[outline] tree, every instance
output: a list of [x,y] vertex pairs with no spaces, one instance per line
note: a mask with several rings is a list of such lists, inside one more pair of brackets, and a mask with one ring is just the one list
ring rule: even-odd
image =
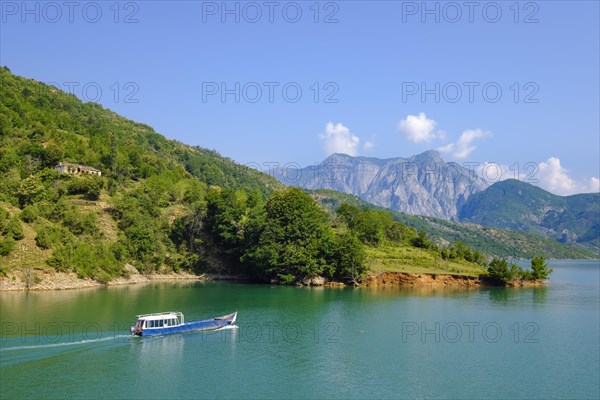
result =
[[336,256],[337,262],[336,275],[355,284],[361,281],[367,269],[366,265],[364,264],[366,257],[366,253],[360,240],[353,233],[345,233],[338,237],[337,253]]
[[532,280],[532,275],[530,271],[525,271],[524,269],[513,263],[509,264],[505,259],[500,259],[494,258],[490,263],[488,267],[488,276],[498,282],[503,283],[513,282],[518,279],[523,280]]
[[385,236],[393,240],[399,241],[402,236],[402,226],[394,226],[395,223],[390,215],[383,211],[367,210],[360,210],[358,207],[346,204],[342,204],[336,211],[341,218],[350,230],[354,232],[360,240],[364,243],[376,246],[382,241]]
[[545,261],[544,257],[534,257],[531,262],[531,267],[533,271],[532,274],[532,280],[544,280],[549,278],[549,276],[553,271],[553,269],[548,267],[547,263]]
[[277,278],[281,281],[290,283],[305,277],[313,277],[321,274],[325,271],[327,251],[324,247],[324,239],[330,234],[326,214],[309,195],[295,188],[291,188],[272,195],[265,205],[264,221],[260,229],[257,242],[251,245],[242,258],[242,262],[252,264],[255,269],[262,270],[264,278]]
[[353,229],[357,222],[361,211],[358,207],[347,204],[343,203],[345,204],[340,205],[336,211],[336,212],[340,217],[345,224],[351,229]]
[[189,214],[186,215],[175,220],[171,227],[170,237],[174,244],[178,246],[184,245],[187,251],[194,253],[199,250],[199,246],[202,242],[200,237],[203,227],[202,220],[205,215],[206,210],[203,205],[196,205]]
[[43,200],[45,196],[45,188],[39,177],[31,176],[21,181],[20,186],[18,190],[18,198],[20,207],[25,207],[26,205],[34,203]]
[[415,247],[422,248],[426,249],[431,247],[431,243],[427,237],[427,235],[426,231],[420,231],[415,239],[413,239],[412,244]]
[[488,267],[488,276],[492,279],[498,281],[496,282],[505,283],[509,281],[511,277],[511,273],[508,264],[508,262],[504,259],[493,258]]
[[240,258],[243,254],[246,241],[246,232],[251,210],[249,206],[248,195],[243,191],[224,190],[214,188],[208,191],[206,198],[207,202],[204,220],[204,229],[213,239],[219,250],[228,260],[230,264],[239,264]]

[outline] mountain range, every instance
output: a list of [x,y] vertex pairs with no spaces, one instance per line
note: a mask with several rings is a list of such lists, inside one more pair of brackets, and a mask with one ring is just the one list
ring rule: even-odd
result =
[[600,193],[579,194],[568,196],[557,196],[538,187],[521,181],[511,179],[496,183],[483,191],[472,195],[460,209],[458,215],[459,221],[475,223],[482,225],[542,234],[564,243],[578,243],[596,251],[600,250]]
[[273,176],[285,184],[297,186],[308,189],[329,189],[355,195],[368,202],[379,206],[411,214],[430,216],[452,220],[456,218],[459,210],[472,194],[479,192],[487,187],[487,183],[472,171],[456,163],[446,163],[437,151],[427,151],[421,154],[406,158],[381,159],[365,157],[354,157],[343,154],[333,154],[317,165],[299,169],[274,169]]
[[379,159],[368,157],[355,157],[343,154],[333,154],[317,165],[299,169],[274,169],[273,176],[285,184],[297,186],[307,189],[328,189],[354,195],[369,203],[409,214],[477,224],[484,226],[516,230],[523,232],[540,234],[564,243],[576,243],[596,252],[600,249],[600,194],[596,193],[567,196],[557,196],[529,183],[511,179],[490,184],[472,171],[456,163],[444,161],[437,151],[427,151],[408,158]]
[[[181,238],[181,229],[202,230],[203,219],[193,217],[206,214],[206,199],[209,194],[222,189],[234,193],[236,198],[266,198],[286,187],[269,175],[239,164],[213,151],[167,139],[147,125],[129,120],[95,103],[85,103],[72,95],[36,81],[14,75],[5,66],[0,69],[0,274],[27,265],[42,269],[50,266],[59,270],[69,270],[65,263],[69,258],[77,273],[103,280],[120,275],[123,264],[130,263],[143,271],[184,268],[202,271],[209,267],[221,272],[229,266],[221,256],[214,236],[207,233],[184,242]],[[404,197],[418,211],[420,206],[427,213],[437,212],[445,218],[422,217],[385,209],[398,221],[417,230],[427,232],[434,243],[445,245],[459,241],[479,249],[490,256],[524,257],[529,258],[542,254],[555,258],[591,258],[595,254],[572,243],[560,243],[534,233],[523,233],[449,221],[456,218],[472,196],[485,188],[485,184],[457,166],[447,166],[436,152],[427,152],[418,156],[393,161],[335,155],[324,169],[330,178],[344,177],[336,187],[348,190],[362,181],[361,175],[354,175],[352,165],[363,165],[364,172],[383,187],[387,181],[395,182],[394,199],[387,204],[401,205]],[[343,202],[366,208],[370,204],[348,194],[330,190],[310,191],[335,221],[335,209]],[[69,177],[54,170],[60,162],[73,163],[101,171],[99,179]],[[316,171],[279,171],[287,185],[295,185]],[[370,200],[383,198],[372,183]],[[403,179],[419,189],[412,193],[401,185]],[[445,185],[439,174],[449,178],[457,176],[452,185]],[[234,225],[241,227],[247,216],[243,213]],[[429,204],[427,199],[435,199],[437,203]],[[421,164],[427,167],[422,172],[418,168]],[[233,223],[229,216],[224,222]]]

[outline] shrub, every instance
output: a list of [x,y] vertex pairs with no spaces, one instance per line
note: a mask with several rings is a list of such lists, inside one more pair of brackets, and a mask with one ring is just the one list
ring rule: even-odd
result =
[[86,176],[84,177],[76,177],[69,181],[67,185],[67,193],[73,195],[78,194],[85,195],[88,199],[93,200],[97,200],[104,186],[104,182],[102,178],[97,176]]
[[63,227],[57,226],[45,226],[38,231],[35,239],[36,243],[39,248],[44,249],[56,248],[61,245],[65,245],[73,241],[74,239],[73,235],[69,234],[71,233]]
[[65,246],[61,246],[54,250],[52,256],[47,259],[46,262],[49,266],[54,268],[60,272],[67,272],[72,270],[73,264],[73,248],[70,244]]
[[293,283],[295,280],[296,279],[294,275],[290,274],[278,274],[278,278],[279,278],[281,284],[285,285],[289,285]]
[[39,208],[35,205],[27,205],[22,211],[20,216],[23,221],[29,223],[33,222],[36,220],[40,213]]
[[0,242],[0,256],[6,256],[10,254],[14,248],[15,246],[15,241],[11,236],[7,236],[1,241]]
[[79,212],[77,208],[71,208],[63,214],[63,225],[69,229],[73,234],[78,235],[88,235],[92,236],[98,233],[97,224],[97,215],[91,212],[89,213],[83,213]]
[[0,207],[0,232],[3,233],[4,233],[7,226],[8,218],[9,220],[9,215],[7,211],[4,208]]
[[16,240],[20,240],[24,238],[24,233],[22,225],[20,221],[15,217],[14,217],[12,218],[11,218],[8,224],[6,229],[7,231],[7,236],[11,236],[12,238]]

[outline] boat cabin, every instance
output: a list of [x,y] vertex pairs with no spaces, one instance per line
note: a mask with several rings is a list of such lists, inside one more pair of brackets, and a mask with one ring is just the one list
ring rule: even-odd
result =
[[180,312],[167,312],[165,313],[161,313],[138,315],[137,320],[135,326],[136,331],[151,329],[180,326],[184,324],[184,315]]

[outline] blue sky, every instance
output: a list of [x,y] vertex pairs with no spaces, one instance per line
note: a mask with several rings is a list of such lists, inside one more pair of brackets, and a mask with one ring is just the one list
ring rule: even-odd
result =
[[492,163],[503,168],[502,178],[518,176],[560,195],[599,190],[600,162],[599,3],[595,1],[481,2],[330,1],[280,2],[131,1],[19,2],[0,1],[0,64],[8,66],[14,73],[46,82],[52,82],[86,100],[94,100],[127,117],[153,126],[160,133],[183,142],[213,149],[241,163],[314,164],[334,151],[384,158],[410,156],[429,149],[439,149],[446,161]]

